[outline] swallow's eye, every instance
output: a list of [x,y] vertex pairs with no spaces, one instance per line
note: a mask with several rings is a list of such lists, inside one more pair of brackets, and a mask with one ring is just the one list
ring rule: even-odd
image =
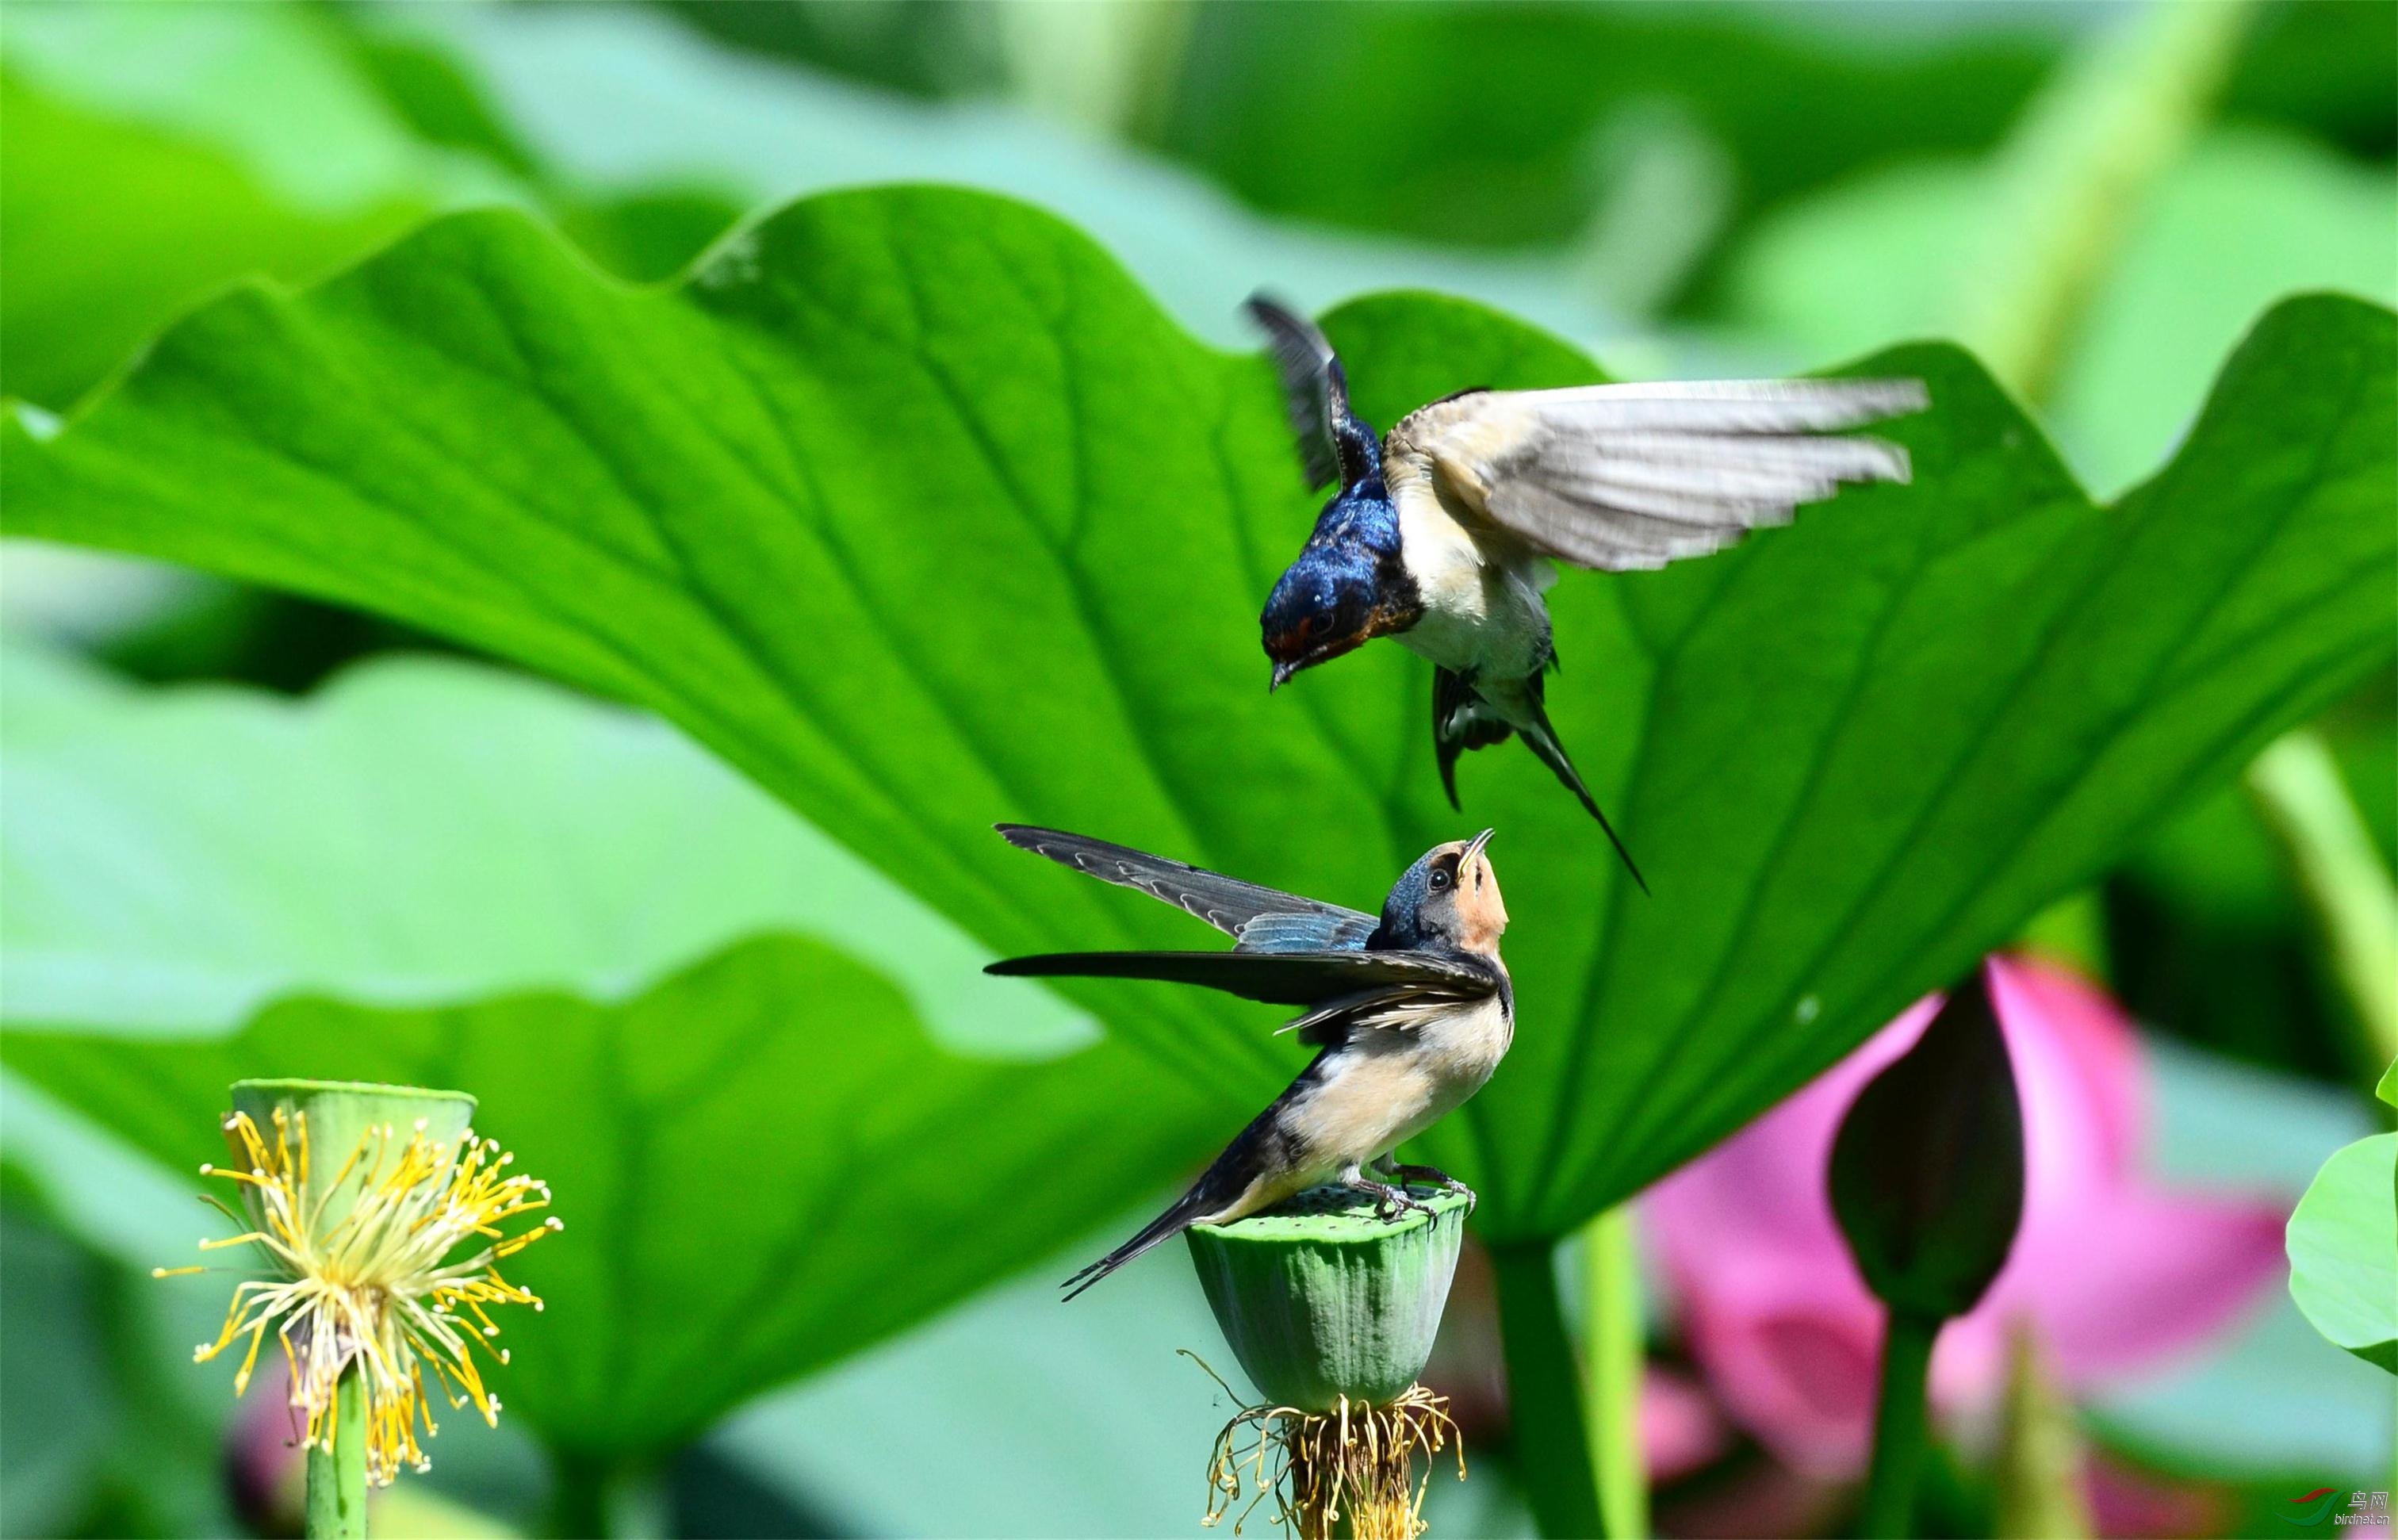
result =
[[1435,868],[1429,873],[1429,885],[1432,890],[1436,892],[1445,890],[1451,886],[1453,879],[1451,873],[1447,869]]

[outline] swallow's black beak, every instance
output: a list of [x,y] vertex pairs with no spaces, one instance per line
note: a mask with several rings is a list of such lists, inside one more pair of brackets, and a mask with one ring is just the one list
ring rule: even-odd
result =
[[1495,829],[1486,829],[1471,841],[1460,858],[1460,869],[1466,870],[1480,856],[1495,832]]
[[1276,661],[1273,666],[1270,682],[1270,694],[1275,692],[1304,666],[1298,662]]

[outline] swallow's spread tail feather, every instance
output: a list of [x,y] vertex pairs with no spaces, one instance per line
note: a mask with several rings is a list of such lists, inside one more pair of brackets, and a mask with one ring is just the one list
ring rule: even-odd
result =
[[1322,1056],[1255,1119],[1222,1151],[1182,1196],[1125,1243],[1062,1283],[1070,1301],[1107,1276],[1196,1223],[1228,1222],[1257,1210],[1297,1188],[1292,1168],[1296,1151],[1281,1122],[1286,1105],[1314,1084],[1323,1060]]
[[1121,1246],[1066,1280],[1060,1287],[1069,1290],[1063,1297],[1069,1302],[1107,1276],[1195,1223],[1246,1208],[1236,1201],[1252,1186],[1270,1151],[1278,1148],[1273,1131],[1280,1106],[1292,1093],[1287,1090],[1223,1151],[1183,1196]]
[[1528,699],[1533,723],[1519,729],[1519,736],[1535,755],[1572,791],[1597,822],[1644,895],[1650,891],[1636,862],[1575,769],[1548,719],[1538,690],[1533,691]]

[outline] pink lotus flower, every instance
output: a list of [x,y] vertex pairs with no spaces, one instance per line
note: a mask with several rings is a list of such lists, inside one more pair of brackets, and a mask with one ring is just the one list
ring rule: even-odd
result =
[[[2280,1274],[2286,1205],[2164,1190],[2137,1170],[2144,1118],[2141,1047],[2134,1029],[2115,1004],[2080,979],[2041,964],[1994,957],[1988,963],[1991,993],[2017,1078],[2027,1134],[2027,1191],[2022,1224],[2007,1264],[1980,1307],[1942,1332],[1932,1369],[1933,1404],[1944,1413],[1976,1412],[1993,1405],[2003,1382],[2007,1324],[2028,1319],[2047,1363],[2068,1390],[2082,1390],[2157,1365],[2232,1323]],[[1715,1152],[1661,1183],[1647,1201],[1645,1219],[1680,1304],[1690,1348],[1731,1415],[1793,1467],[1830,1479],[1856,1474],[1869,1447],[1883,1313],[1854,1270],[1829,1209],[1824,1173],[1836,1129],[1850,1101],[1873,1075],[1909,1047],[1939,1005],[1936,997],[1920,1001],[1837,1067]]]

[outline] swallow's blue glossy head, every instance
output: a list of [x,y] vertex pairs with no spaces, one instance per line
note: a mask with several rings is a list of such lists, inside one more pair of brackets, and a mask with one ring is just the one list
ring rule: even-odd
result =
[[1261,615],[1262,644],[1273,665],[1271,688],[1277,688],[1298,672],[1347,653],[1374,638],[1408,628],[1422,616],[1421,599],[1400,556],[1397,515],[1378,480],[1347,489],[1327,503],[1305,548],[1276,584]]
[[1378,930],[1368,944],[1373,947],[1420,948],[1438,942],[1475,950],[1494,950],[1509,920],[1486,848],[1494,831],[1487,830],[1470,841],[1454,841],[1434,847],[1406,871],[1386,896]]

